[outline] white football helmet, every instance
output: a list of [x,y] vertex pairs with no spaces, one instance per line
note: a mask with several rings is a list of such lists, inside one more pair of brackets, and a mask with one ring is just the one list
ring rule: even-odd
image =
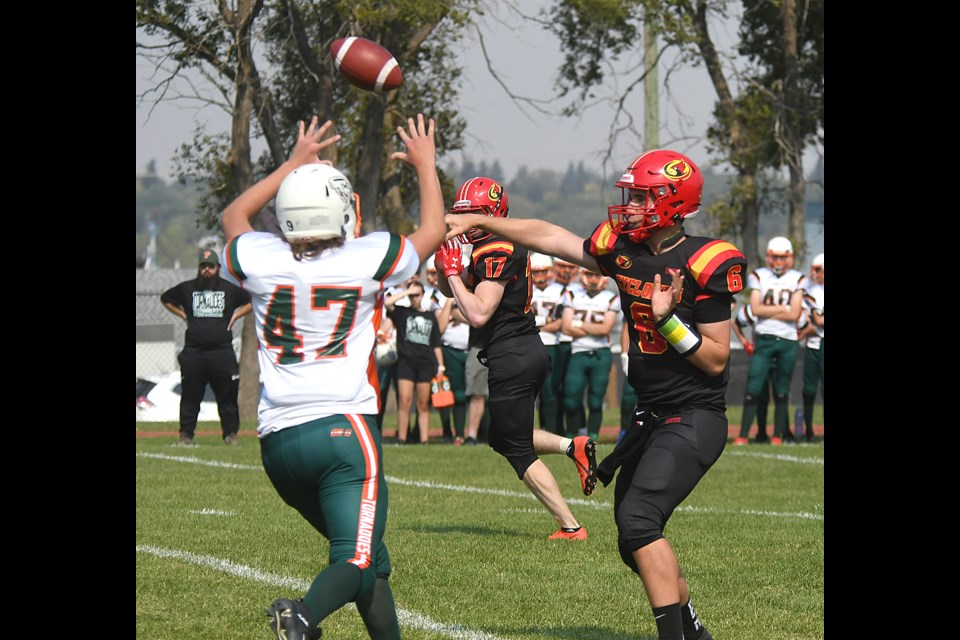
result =
[[297,168],[283,180],[276,197],[276,210],[277,224],[286,239],[326,239],[338,237],[348,240],[356,237],[358,214],[355,205],[355,197],[351,184],[344,174],[327,164],[311,163]]
[[767,246],[766,258],[767,266],[778,276],[783,275],[785,272],[793,267],[793,247],[791,241],[787,238],[782,236],[778,236],[770,239]]
[[814,257],[811,266],[811,276],[814,281],[820,284],[824,284],[824,254],[820,253]]

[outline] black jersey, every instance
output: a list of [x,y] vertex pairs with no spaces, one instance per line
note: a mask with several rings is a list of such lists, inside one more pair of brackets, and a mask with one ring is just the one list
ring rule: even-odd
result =
[[503,339],[526,334],[540,334],[531,307],[532,283],[530,279],[529,257],[527,249],[496,236],[490,236],[473,244],[471,259],[464,282],[468,290],[473,292],[479,283],[486,280],[498,281],[504,283],[504,292],[500,303],[490,319],[482,328],[471,328],[470,345],[486,348]]
[[602,272],[616,281],[630,338],[629,382],[636,392],[640,404],[651,406],[689,406],[724,409],[726,388],[729,375],[729,361],[721,375],[711,377],[677,352],[656,329],[650,305],[654,275],[661,274],[661,287],[668,288],[672,280],[666,268],[679,268],[684,278],[684,288],[674,313],[688,326],[729,320],[732,296],[743,289],[747,270],[746,259],[736,247],[728,242],[704,237],[689,236],[673,249],[655,256],[645,244],[633,242],[612,232],[609,222],[603,222],[584,242],[584,250],[595,258]]
[[185,347],[207,350],[232,348],[232,333],[227,328],[236,309],[251,302],[250,293],[227,280],[217,277],[213,288],[202,288],[199,277],[180,283],[162,293],[160,299],[162,303],[170,303],[181,306],[186,312],[187,327],[185,335]]

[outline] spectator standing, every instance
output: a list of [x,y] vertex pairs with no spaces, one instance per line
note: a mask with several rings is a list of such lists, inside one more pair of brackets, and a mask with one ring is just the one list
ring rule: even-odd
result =
[[749,274],[747,284],[750,294],[749,302],[751,310],[757,319],[754,328],[754,353],[751,358],[744,400],[740,434],[734,441],[735,445],[747,444],[752,423],[757,414],[759,397],[768,377],[772,380],[774,403],[774,434],[770,441],[773,446],[782,446],[784,439],[793,440],[789,425],[789,390],[799,348],[798,324],[802,308],[803,291],[806,285],[806,276],[793,268],[793,250],[791,240],[778,235],[768,242],[766,256],[767,266],[756,269]]
[[[749,303],[738,306],[735,313],[732,327],[748,356],[752,357],[755,348],[753,340],[756,318],[751,311]],[[761,390],[757,397],[757,421],[758,429],[754,441],[759,444],[770,442],[767,432],[767,417],[772,388],[771,376],[768,374],[766,382],[762,385]],[[750,443],[737,437],[733,443],[738,446]],[[750,330],[750,338],[746,334],[746,330]]]
[[[595,486],[595,442],[587,437],[570,439],[533,427],[536,397],[549,372],[550,362],[531,311],[530,264],[527,249],[485,232],[470,232],[462,238],[473,244],[469,271],[461,278],[464,269],[462,251],[458,243],[448,243],[437,252],[436,263],[443,276],[438,279],[438,285],[445,294],[452,295],[472,328],[471,334],[480,348],[480,361],[489,371],[489,408],[490,414],[489,445],[509,462],[517,475],[555,518],[561,528],[548,539],[586,540],[587,531],[570,511],[551,471],[537,455],[566,453],[576,464],[584,495],[591,495]],[[451,214],[481,212],[486,216],[506,217],[509,213],[508,197],[500,183],[487,177],[475,177],[464,182],[457,191]]]
[[[392,361],[383,365],[377,365],[380,388],[380,407],[378,415],[378,423],[382,432],[383,424],[383,418],[389,398],[389,389],[393,387],[395,404],[399,406],[399,391],[397,381],[397,358]],[[418,272],[398,286],[388,287],[385,291],[385,296],[395,296],[395,306],[405,307],[410,305],[410,300],[405,296],[396,296],[400,292],[405,290],[414,282],[418,282],[420,277]],[[395,337],[395,328],[392,322],[387,316],[387,311],[385,307],[382,311],[383,318],[381,322],[381,328],[386,332],[393,331]]]
[[805,428],[805,438],[807,442],[814,442],[813,421],[814,404],[818,386],[820,391],[821,401],[824,401],[823,370],[824,304],[824,254],[820,253],[812,260],[810,277],[804,294],[803,303],[812,328],[806,335],[806,343],[804,351],[803,396],[803,404]]
[[631,341],[627,376],[638,397],[633,427],[598,468],[598,477],[606,486],[618,469],[614,506],[620,557],[641,579],[657,625],[659,640],[713,640],[694,610],[686,578],[663,531],[670,516],[722,454],[727,436],[725,396],[729,374],[730,299],[741,290],[747,261],[736,247],[726,241],[685,235],[681,222],[699,211],[703,187],[703,174],[686,155],[662,148],[636,156],[616,184],[622,191],[622,204],[608,207],[608,216],[587,239],[543,220],[474,215],[446,215],[448,241],[472,228],[605,274],[616,281]]
[[451,442],[458,446],[463,444],[466,431],[466,413],[467,405],[465,369],[469,339],[469,325],[457,309],[455,301],[452,297],[445,296],[437,287],[437,270],[434,263],[434,255],[426,260],[425,279],[427,283],[425,294],[429,299],[438,321],[441,334],[441,345],[444,363],[454,397],[454,406],[438,409],[441,423],[444,442]]
[[[222,225],[227,244],[224,253],[230,279],[243,285],[253,297],[263,389],[260,400],[258,429],[263,467],[279,496],[329,541],[327,566],[315,576],[303,599],[277,598],[267,610],[270,628],[279,640],[309,640],[321,637],[319,622],[353,601],[372,640],[399,640],[400,630],[389,578],[392,569],[384,535],[388,511],[388,490],[383,469],[381,434],[376,422],[379,399],[373,374],[375,334],[380,323],[384,287],[397,285],[419,269],[421,261],[436,250],[444,236],[442,191],[437,173],[433,120],[407,118],[408,130],[398,128],[403,148],[390,156],[414,166],[419,184],[420,225],[408,236],[379,231],[357,238],[359,214],[352,186],[342,173],[318,159],[318,152],[341,138],[338,134],[323,139],[334,123],[298,123],[298,138],[289,159],[234,200],[223,212]],[[274,198],[282,236],[254,231],[249,221]],[[262,544],[276,545],[276,540],[266,538]],[[308,559],[315,549],[302,551]]]
[[240,424],[238,398],[240,372],[232,341],[232,328],[238,319],[251,313],[252,307],[250,295],[240,287],[220,277],[220,265],[217,253],[209,248],[200,251],[197,277],[180,283],[162,293],[160,299],[166,309],[187,323],[184,346],[178,356],[181,378],[181,391],[178,446],[189,446],[193,443],[200,407],[208,383],[212,388],[217,402],[223,440],[228,445],[237,445]]
[[[397,333],[398,358],[397,365],[398,411],[397,444],[407,444],[411,409],[416,402],[416,416],[420,444],[427,444],[429,440],[429,428],[431,401],[431,380],[445,371],[439,324],[434,312],[424,308],[424,284],[415,280],[406,289],[385,297],[385,307]],[[410,305],[396,307],[395,302],[400,298],[408,298]]]
[[[594,441],[598,439],[603,413],[603,404],[610,379],[611,363],[610,335],[617,319],[620,304],[618,294],[606,288],[606,277],[601,273],[584,269],[580,273],[579,286],[570,286],[566,292],[562,318],[562,330],[572,337],[571,354],[564,383],[564,408],[567,437],[572,438],[581,434],[582,429]],[[584,391],[589,415],[584,425]]]
[[562,320],[558,311],[562,298],[563,285],[554,281],[552,257],[533,252],[530,257],[532,289],[531,302],[531,310],[534,314],[540,337],[547,351],[551,364],[551,372],[540,389],[538,397],[540,428],[552,433],[563,435],[558,414],[562,408],[558,403],[556,394],[560,384],[554,385],[552,379],[557,368],[557,348]]

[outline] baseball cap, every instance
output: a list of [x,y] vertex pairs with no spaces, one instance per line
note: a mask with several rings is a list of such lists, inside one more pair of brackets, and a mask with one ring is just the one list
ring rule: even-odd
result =
[[208,264],[215,266],[219,266],[219,258],[216,251],[209,249],[202,249],[199,253],[199,265]]

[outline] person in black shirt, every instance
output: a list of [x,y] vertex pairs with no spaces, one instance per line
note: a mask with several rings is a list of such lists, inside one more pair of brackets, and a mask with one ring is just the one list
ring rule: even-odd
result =
[[[409,415],[416,395],[417,424],[420,444],[428,444],[431,401],[431,380],[445,372],[439,323],[434,312],[422,308],[424,285],[415,279],[404,290],[385,297],[385,307],[397,333],[397,349],[398,353],[397,368],[398,409],[397,440],[399,444],[406,444],[409,430]],[[409,307],[396,305],[396,300],[408,296],[410,303]]]
[[239,415],[238,400],[239,368],[232,344],[232,327],[239,318],[252,312],[251,296],[243,289],[221,278],[218,254],[210,249],[202,249],[200,253],[197,278],[181,282],[161,294],[161,302],[170,312],[187,322],[184,346],[178,357],[181,374],[180,424],[178,446],[192,445],[200,407],[207,383],[213,389],[217,402],[224,442],[229,445],[238,445]]
[[[473,245],[469,268],[465,273],[460,244],[452,243],[441,247],[435,257],[440,292],[455,298],[458,307],[471,326],[470,344],[482,347],[477,359],[488,368],[489,445],[509,462],[517,475],[555,518],[561,528],[548,539],[587,540],[587,531],[573,515],[563,497],[555,478],[538,454],[566,453],[576,464],[584,495],[591,495],[596,485],[595,441],[587,436],[568,438],[533,427],[536,397],[549,373],[551,365],[531,308],[530,260],[526,248],[485,232],[469,232],[462,240]],[[465,182],[458,190],[451,214],[476,212],[493,217],[507,217],[509,209],[507,196],[500,183],[489,178],[477,177]]]

